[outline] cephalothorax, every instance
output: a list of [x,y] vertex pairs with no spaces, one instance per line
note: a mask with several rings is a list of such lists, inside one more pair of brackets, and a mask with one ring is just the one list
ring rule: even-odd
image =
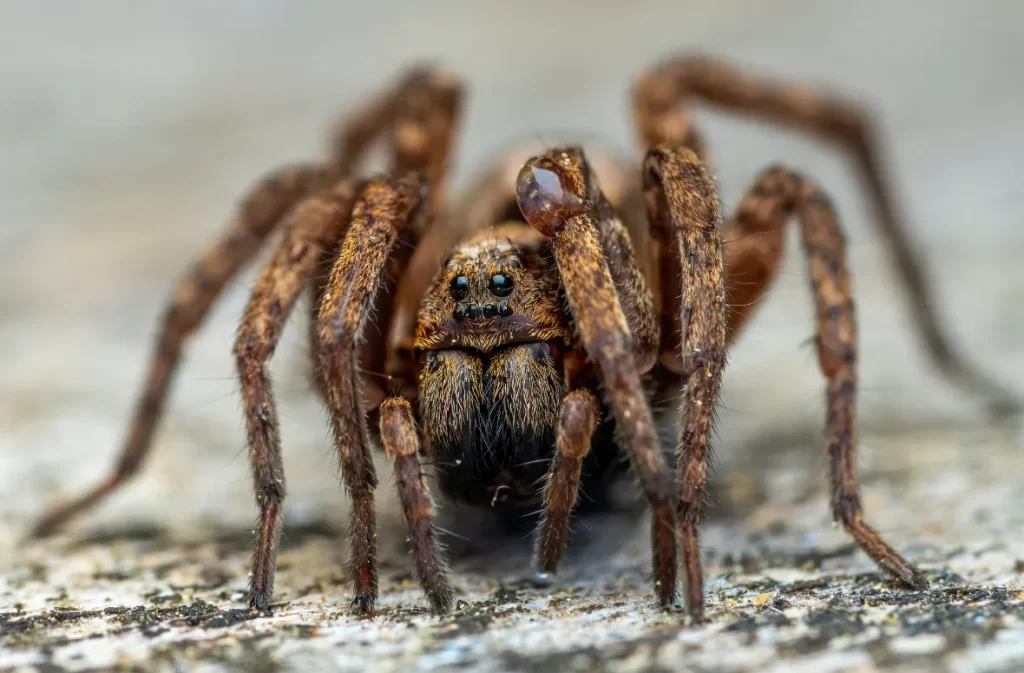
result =
[[[306,286],[315,294],[311,334],[317,384],[327,403],[344,482],[351,499],[351,566],[357,607],[371,611],[377,596],[374,493],[377,484],[367,417],[394,468],[419,579],[436,612],[448,611],[454,599],[433,527],[434,507],[421,470],[422,455],[435,464],[443,494],[478,506],[544,509],[536,544],[539,569],[553,572],[566,545],[581,481],[602,482],[627,459],[651,510],[654,582],[659,604],[670,604],[677,595],[677,549],[682,550],[687,608],[696,615],[704,604],[698,533],[716,407],[727,350],[780,268],[788,219],[798,221],[815,301],[819,365],[827,383],[827,450],[831,464],[833,514],[872,558],[903,585],[921,586],[925,579],[862,520],[855,464],[857,341],[852,290],[841,227],[830,201],[814,182],[780,165],[763,172],[731,218],[723,223],[700,137],[686,106],[696,99],[809,131],[849,151],[863,179],[933,361],[951,380],[999,405],[1015,404],[1014,398],[963,362],[938,327],[922,274],[886,188],[870,123],[858,106],[831,95],[757,78],[719,61],[677,57],[644,74],[634,89],[634,110],[645,155],[640,168],[573,145],[507,157],[479,180],[458,208],[447,208],[444,185],[464,90],[456,76],[431,69],[418,69],[341,125],[329,160],[274,172],[250,192],[229,230],[185,275],[165,316],[153,362],[117,469],[89,494],[48,514],[36,530],[44,535],[112,491],[136,471],[148,448],[183,346],[224,286],[282,222],[283,240],[255,286],[234,347],[240,378],[260,520],[251,574],[251,603],[265,610],[271,597],[285,491],[277,418],[266,367],[295,301]],[[394,155],[388,176],[357,178],[362,158],[379,136],[387,139]],[[678,446],[659,447],[651,407],[680,406]]]

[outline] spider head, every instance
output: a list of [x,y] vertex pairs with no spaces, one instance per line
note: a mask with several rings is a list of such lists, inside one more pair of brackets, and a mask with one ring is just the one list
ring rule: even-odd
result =
[[502,346],[518,343],[541,342],[566,339],[569,335],[559,300],[557,273],[545,238],[523,223],[510,222],[481,232],[458,246],[445,262],[426,295],[420,311],[415,348],[421,350],[463,348],[477,350],[485,355]]

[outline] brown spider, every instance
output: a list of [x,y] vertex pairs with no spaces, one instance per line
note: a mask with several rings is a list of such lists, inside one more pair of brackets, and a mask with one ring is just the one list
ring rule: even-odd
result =
[[[433,528],[434,508],[421,471],[421,455],[435,462],[441,492],[457,501],[511,509],[543,507],[535,554],[541,571],[554,571],[564,550],[580,487],[598,486],[616,472],[624,451],[652,512],[653,577],[659,604],[671,604],[677,596],[677,546],[682,545],[686,606],[693,615],[703,610],[703,584],[697,535],[725,353],[781,267],[787,220],[796,215],[808,262],[816,308],[819,366],[827,382],[827,450],[831,463],[833,513],[864,551],[901,584],[920,588],[926,580],[863,521],[855,466],[856,324],[843,235],[831,202],[814,182],[782,166],[765,170],[725,225],[688,105],[696,99],[812,132],[850,153],[868,190],[930,355],[947,377],[998,404],[1014,404],[1014,398],[961,360],[938,327],[927,286],[886,187],[869,121],[857,105],[812,89],[767,81],[715,60],[677,57],[648,72],[637,82],[632,103],[645,153],[641,172],[607,156],[570,146],[500,163],[468,194],[463,209],[445,210],[445,180],[464,90],[456,76],[430,69],[418,69],[340,127],[330,159],[275,172],[252,189],[227,233],[200,258],[179,284],[162,326],[148,377],[115,472],[83,498],[52,511],[35,530],[45,535],[114,490],[137,470],[148,449],[184,344],[226,284],[281,222],[287,223],[283,241],[257,282],[235,342],[260,521],[251,571],[251,604],[266,610],[272,593],[285,490],[277,418],[266,367],[298,295],[308,285],[316,296],[310,341],[320,363],[313,374],[328,406],[341,471],[351,502],[351,561],[357,609],[370,612],[377,596],[374,490],[377,485],[366,416],[375,417],[380,442],[394,469],[419,580],[436,613],[451,609],[453,594]],[[651,408],[676,406],[683,391],[679,445],[663,453],[655,432]],[[388,133],[394,162],[389,176],[360,179],[355,174],[371,144]]]

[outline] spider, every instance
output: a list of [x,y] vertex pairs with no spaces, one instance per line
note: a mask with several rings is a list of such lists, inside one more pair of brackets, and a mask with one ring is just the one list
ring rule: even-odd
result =
[[[329,159],[272,172],[249,192],[226,233],[197,260],[178,285],[163,320],[154,354],[116,470],[84,497],[51,511],[35,529],[44,536],[105,497],[136,473],[148,450],[184,345],[226,284],[280,227],[284,237],[256,283],[233,344],[244,407],[259,520],[251,566],[249,601],[266,610],[272,597],[285,490],[277,415],[266,367],[299,294],[308,286],[314,295],[310,337],[317,363],[312,374],[327,406],[344,484],[350,498],[350,561],[356,609],[371,612],[377,598],[374,439],[392,464],[419,582],[437,614],[451,610],[454,594],[434,527],[435,507],[420,461],[433,462],[440,491],[449,499],[478,506],[543,512],[536,534],[536,564],[542,572],[554,572],[566,547],[580,489],[599,488],[628,461],[650,510],[654,593],[662,606],[675,603],[681,583],[688,613],[699,616],[705,604],[698,533],[725,355],[770,286],[782,262],[787,220],[798,222],[816,306],[818,364],[827,384],[826,450],[831,463],[832,515],[875,562],[903,586],[923,587],[927,580],[863,520],[855,466],[857,329],[843,230],[830,200],[814,181],[782,165],[762,172],[731,218],[723,222],[702,139],[689,111],[695,100],[810,132],[849,153],[864,182],[930,357],[947,378],[996,404],[1013,405],[1016,399],[965,362],[940,329],[920,263],[894,207],[870,119],[859,105],[833,94],[752,75],[739,66],[698,55],[668,59],[640,76],[633,89],[633,111],[644,153],[640,170],[605,152],[568,145],[498,160],[456,208],[446,207],[446,179],[465,89],[453,73],[426,66],[411,70],[337,127]],[[360,178],[365,156],[382,138],[392,154],[389,173]],[[652,410],[675,410],[679,431],[677,446],[660,447]]]

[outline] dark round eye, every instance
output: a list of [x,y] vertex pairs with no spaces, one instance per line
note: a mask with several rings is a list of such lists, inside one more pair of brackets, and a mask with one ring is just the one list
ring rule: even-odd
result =
[[450,286],[451,295],[455,300],[460,301],[466,298],[469,294],[470,286],[468,278],[464,274],[456,277],[451,281]]
[[492,276],[489,283],[489,288],[490,292],[499,297],[506,297],[512,293],[514,287],[514,283],[511,277],[504,274],[499,273]]

